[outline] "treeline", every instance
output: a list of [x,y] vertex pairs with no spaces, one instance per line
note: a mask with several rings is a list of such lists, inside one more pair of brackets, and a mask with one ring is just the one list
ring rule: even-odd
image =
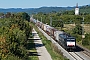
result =
[[72,23],[78,24],[82,23],[83,19],[84,16],[84,23],[86,24],[90,24],[90,14],[86,15],[82,14],[84,15],[74,15],[74,11],[67,11],[65,12],[57,12],[59,13],[54,12],[46,14],[41,12],[37,14],[34,14],[34,18],[40,20],[41,22],[41,18],[42,16],[42,21],[43,23],[47,23],[50,24],[50,16],[52,19],[53,25],[54,25],[56,21],[58,23],[59,20],[61,20],[66,24],[74,24]]
[[0,18],[0,60],[27,60],[28,58],[27,52],[25,47],[26,47],[28,37],[29,37],[32,30],[32,26],[30,25],[28,21],[29,21],[30,16],[26,13],[25,12],[12,14],[12,13],[9,12],[6,14],[1,13],[0,16],[2,16],[2,18]]

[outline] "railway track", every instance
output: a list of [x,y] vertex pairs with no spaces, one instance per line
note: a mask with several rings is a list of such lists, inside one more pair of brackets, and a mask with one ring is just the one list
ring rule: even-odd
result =
[[90,52],[86,51],[82,51],[82,53],[86,56],[90,58]]
[[81,52],[81,53],[90,58],[90,51],[84,47],[81,46],[77,44],[77,46],[78,46],[84,50]]
[[74,59],[75,60],[85,60],[83,58],[76,53],[74,52],[68,52]]

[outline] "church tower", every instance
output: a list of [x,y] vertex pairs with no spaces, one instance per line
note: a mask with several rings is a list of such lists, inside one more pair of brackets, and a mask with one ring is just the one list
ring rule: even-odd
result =
[[79,15],[79,11],[78,4],[77,2],[75,10],[75,15]]

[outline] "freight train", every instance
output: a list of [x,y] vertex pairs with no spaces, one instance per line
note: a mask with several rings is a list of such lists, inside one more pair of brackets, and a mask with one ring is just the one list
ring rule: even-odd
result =
[[76,38],[72,36],[71,35],[66,33],[67,32],[60,31],[56,29],[55,28],[41,22],[32,18],[29,20],[37,25],[35,26],[37,26],[47,33],[49,35],[56,41],[64,48],[67,50],[68,49],[76,49]]

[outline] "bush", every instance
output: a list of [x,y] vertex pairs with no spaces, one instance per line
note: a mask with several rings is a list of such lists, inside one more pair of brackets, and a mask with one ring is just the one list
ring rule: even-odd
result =
[[86,34],[85,37],[86,38],[82,40],[84,41],[82,42],[84,46],[90,46],[90,34]]
[[74,34],[77,34],[82,35],[82,26],[78,25],[77,24],[73,30],[72,30]]
[[52,43],[51,45],[54,51],[63,56],[63,52],[62,54],[61,50],[59,50],[57,46],[54,46],[56,45]]

